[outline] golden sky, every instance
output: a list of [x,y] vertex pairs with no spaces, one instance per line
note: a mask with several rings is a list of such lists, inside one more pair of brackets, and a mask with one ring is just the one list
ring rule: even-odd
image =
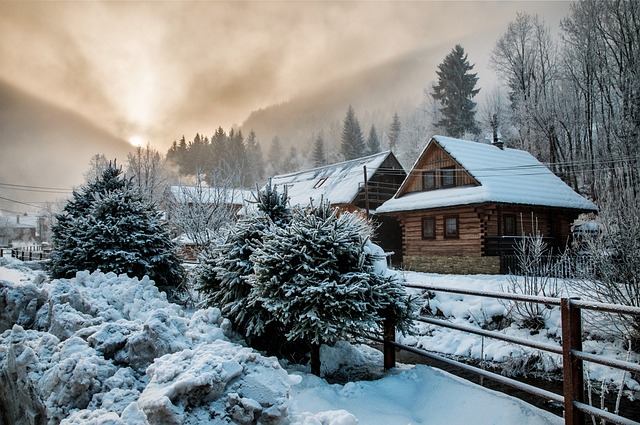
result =
[[[480,69],[485,66],[490,49],[519,11],[537,13],[553,26],[569,12],[569,2],[479,1],[182,1],[120,1],[116,2],[62,1],[5,1],[0,1],[0,79],[45,99],[80,113],[118,137],[129,139],[135,135],[165,148],[171,140],[200,131],[211,132],[219,125],[241,124],[251,111],[284,101],[328,82],[357,72],[419,49],[447,45],[445,52],[460,42]],[[465,42],[471,45],[484,51],[470,51]]]

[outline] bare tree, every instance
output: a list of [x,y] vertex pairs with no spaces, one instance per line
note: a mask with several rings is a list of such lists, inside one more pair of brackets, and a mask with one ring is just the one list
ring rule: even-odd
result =
[[557,121],[557,107],[555,95],[559,79],[558,66],[558,54],[556,44],[551,37],[549,27],[535,15],[520,13],[515,20],[509,24],[506,32],[497,42],[491,54],[491,67],[508,82],[510,100],[513,112],[512,116],[519,130],[519,144],[542,160],[550,162],[553,170],[557,171],[557,164],[565,158],[559,139],[559,125]]
[[[584,269],[573,283],[574,288],[585,298],[601,302],[640,307],[640,198],[631,187],[618,187],[601,200],[599,214],[596,219],[599,224],[600,232],[585,236],[584,244],[591,266]],[[640,351],[640,317],[614,314],[607,314],[603,316],[595,316],[592,320],[598,320],[597,328],[613,334],[618,334],[631,343],[635,351]]]
[[0,246],[7,246],[11,241],[15,239],[19,236],[19,232],[13,224],[13,220],[9,219],[10,218],[4,216],[0,216]]
[[89,167],[83,175],[85,181],[92,181],[97,179],[101,176],[103,172],[109,165],[109,161],[104,154],[96,154],[91,157],[89,164]]
[[145,147],[137,146],[134,152],[130,152],[127,157],[127,168],[126,173],[132,180],[134,187],[138,189],[143,196],[152,203],[159,204],[163,197],[168,184],[168,173],[165,164],[165,160],[158,151],[147,144]]
[[239,191],[227,185],[207,186],[200,174],[196,174],[195,184],[191,186],[180,185],[171,187],[171,197],[167,206],[169,220],[176,229],[178,233],[183,234],[194,244],[197,251],[201,252],[206,249],[215,238],[218,231],[228,224],[234,221],[237,210],[236,206],[241,196]]

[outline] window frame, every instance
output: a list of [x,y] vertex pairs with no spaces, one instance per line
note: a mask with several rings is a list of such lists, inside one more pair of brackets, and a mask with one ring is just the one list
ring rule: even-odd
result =
[[[422,187],[423,191],[428,191],[437,189],[437,175],[436,170],[424,170],[422,176]],[[432,185],[428,186],[426,183],[427,181],[427,177],[430,177],[432,180]]]
[[[425,240],[435,240],[436,238],[436,220],[434,216],[428,216],[422,218],[422,239]],[[425,234],[425,230],[427,227],[431,227],[432,231],[432,235],[430,236],[426,236]],[[430,222],[430,226],[426,226],[427,222]]]
[[[445,167],[441,168],[441,187],[445,188],[446,187],[455,187],[456,185],[456,168],[455,166],[451,166],[449,167]],[[448,178],[450,178],[452,183],[448,183]]]
[[[503,214],[503,236],[517,236],[517,218],[516,214]],[[513,220],[513,231],[509,233],[507,225],[508,220]]]
[[[443,220],[444,224],[444,238],[449,239],[458,239],[460,236],[459,215],[446,215],[448,216],[444,216]],[[450,234],[449,231],[448,225],[448,220],[455,220],[455,234]]]
[[328,177],[322,177],[317,181],[313,187],[313,189],[317,189],[319,188],[327,181]]

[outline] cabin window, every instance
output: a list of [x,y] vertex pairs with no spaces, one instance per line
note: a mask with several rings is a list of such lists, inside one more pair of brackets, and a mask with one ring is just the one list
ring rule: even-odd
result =
[[459,238],[459,221],[458,216],[447,216],[444,218],[445,236],[447,238]]
[[450,187],[455,186],[456,183],[455,178],[455,167],[446,167],[441,170],[441,186],[444,187]]
[[327,178],[328,177],[324,177],[322,178],[316,182],[316,184],[312,187],[315,189],[319,188],[326,182]]
[[433,217],[424,217],[422,220],[422,238],[425,239],[435,239],[435,218]]
[[436,174],[435,170],[428,170],[423,172],[423,190],[432,190],[436,188]]
[[504,236],[515,236],[517,235],[516,224],[516,216],[512,214],[505,214],[504,216],[503,214],[504,230]]

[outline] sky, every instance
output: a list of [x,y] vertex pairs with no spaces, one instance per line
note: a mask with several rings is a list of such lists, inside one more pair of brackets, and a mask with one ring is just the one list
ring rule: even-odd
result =
[[537,14],[554,27],[569,11],[570,3],[557,1],[253,1],[113,1],[4,1],[0,1],[0,79],[55,104],[79,113],[117,137],[134,142],[149,142],[163,151],[182,134],[211,133],[220,125],[224,128],[242,124],[251,111],[288,100],[328,83],[415,51],[443,44],[469,43],[478,46],[473,55],[479,73],[486,72],[490,49],[519,11]]

